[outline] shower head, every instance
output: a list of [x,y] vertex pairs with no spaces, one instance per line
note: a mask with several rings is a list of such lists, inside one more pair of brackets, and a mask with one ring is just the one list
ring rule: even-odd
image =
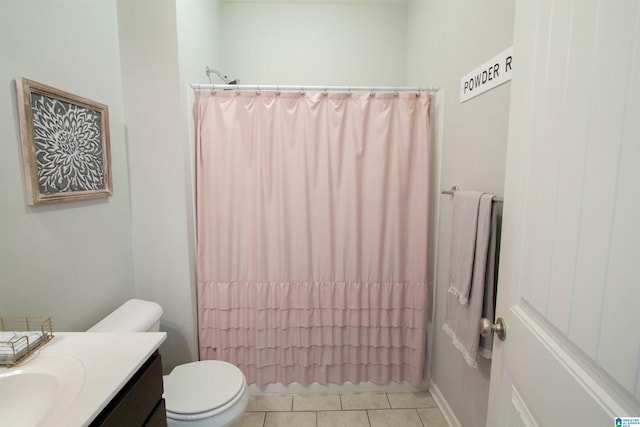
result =
[[213,84],[211,80],[211,73],[213,73],[217,75],[225,84],[230,84],[235,85],[239,84],[239,79],[231,79],[226,75],[225,75],[219,71],[214,69],[212,69],[207,66],[206,69],[206,73],[210,83]]

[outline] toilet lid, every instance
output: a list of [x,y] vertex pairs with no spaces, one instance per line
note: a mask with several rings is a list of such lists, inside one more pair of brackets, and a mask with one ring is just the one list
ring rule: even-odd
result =
[[166,408],[168,412],[180,414],[194,414],[212,410],[221,406],[232,400],[244,387],[244,376],[241,370],[228,362],[214,360],[189,363],[175,367],[171,373],[165,378],[164,387],[164,393]]

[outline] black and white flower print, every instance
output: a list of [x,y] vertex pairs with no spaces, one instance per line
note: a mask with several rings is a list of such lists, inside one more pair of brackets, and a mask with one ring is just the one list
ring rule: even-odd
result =
[[105,189],[101,125],[101,113],[84,107],[35,93],[31,93],[36,162],[37,166],[40,192],[44,194],[90,190]]

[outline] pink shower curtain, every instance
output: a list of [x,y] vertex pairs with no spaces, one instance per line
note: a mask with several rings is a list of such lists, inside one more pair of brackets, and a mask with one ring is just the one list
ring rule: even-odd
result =
[[242,369],[249,383],[336,383],[369,381],[379,383],[407,381],[418,385],[424,377],[427,298],[426,284],[429,141],[429,95],[424,93],[378,93],[373,95],[273,92],[200,91],[197,102],[197,221],[200,358],[227,360]]

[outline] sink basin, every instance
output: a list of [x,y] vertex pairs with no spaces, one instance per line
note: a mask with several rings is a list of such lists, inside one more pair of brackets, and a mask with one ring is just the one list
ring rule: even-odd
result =
[[36,355],[15,367],[8,369],[3,369],[0,374],[0,426],[12,426],[17,427],[54,425],[69,409],[79,394],[85,379],[85,372],[82,362],[68,354],[51,353]]

